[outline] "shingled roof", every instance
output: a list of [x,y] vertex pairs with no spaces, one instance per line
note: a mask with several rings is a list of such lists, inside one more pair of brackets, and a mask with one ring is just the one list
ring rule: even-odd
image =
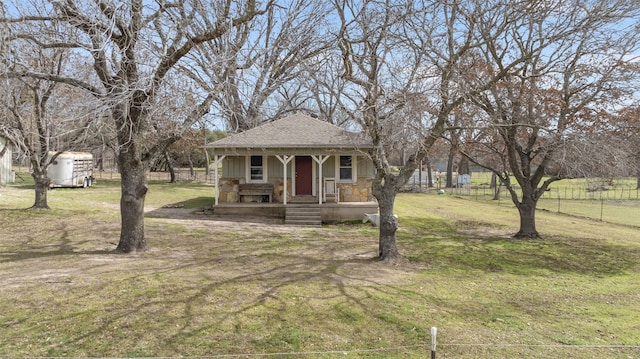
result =
[[209,144],[205,147],[224,149],[257,148],[269,149],[282,148],[319,148],[323,149],[368,148],[372,146],[371,141],[360,134],[351,132],[329,123],[300,113],[298,113],[275,121],[269,122],[241,133],[234,134]]

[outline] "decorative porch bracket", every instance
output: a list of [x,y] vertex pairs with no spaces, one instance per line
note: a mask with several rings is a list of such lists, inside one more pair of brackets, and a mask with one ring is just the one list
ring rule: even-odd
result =
[[322,203],[323,195],[322,190],[323,192],[323,179],[322,166],[325,161],[331,156],[329,155],[321,155],[315,156],[313,155],[311,156],[318,165],[319,171],[318,199],[320,206]]
[[218,170],[219,166],[222,161],[227,156],[225,155],[220,156],[215,154],[214,159],[214,177],[215,199],[215,203],[216,207],[219,203],[219,181]]
[[292,155],[287,155],[279,156],[281,155],[276,155],[277,159],[283,164],[283,184],[284,188],[283,190],[284,194],[283,203],[285,206],[287,203],[287,171],[287,164],[291,162],[291,160],[296,157]]

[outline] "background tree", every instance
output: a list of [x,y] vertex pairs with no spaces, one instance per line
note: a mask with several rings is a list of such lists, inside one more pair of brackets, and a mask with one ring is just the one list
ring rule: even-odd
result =
[[[604,123],[608,112],[629,100],[626,84],[637,79],[637,72],[629,67],[640,44],[637,23],[639,7],[638,2],[620,1],[593,1],[575,0],[569,3],[565,1],[542,1],[526,13],[526,22],[516,29],[511,44],[500,40],[487,44],[484,60],[491,69],[505,67],[505,60],[512,56],[526,58],[526,64],[519,71],[500,80],[491,90],[476,94],[472,100],[487,115],[475,118],[477,126],[485,126],[487,130],[478,142],[467,145],[465,153],[477,163],[494,172],[509,192],[520,214],[520,228],[514,237],[523,238],[535,238],[539,236],[535,221],[535,210],[539,199],[554,181],[584,175],[584,164],[602,171],[614,158],[603,159],[592,151],[584,151],[590,147],[597,148],[600,154],[614,151],[614,146],[606,145],[607,127]],[[486,151],[492,152],[494,156],[487,156]]]
[[184,129],[189,128],[209,110],[215,96],[211,94],[203,94],[200,103],[166,136],[154,143],[147,142],[149,130],[153,127],[155,110],[162,107],[158,95],[164,91],[165,78],[198,46],[219,39],[232,29],[247,23],[270,7],[270,2],[260,8],[255,0],[206,2],[197,0],[181,2],[146,2],[139,0],[124,2],[105,0],[90,2],[63,0],[38,3],[11,2],[12,18],[1,20],[6,23],[41,27],[46,30],[34,35],[17,31],[13,35],[16,41],[28,42],[43,48],[71,48],[92,63],[92,81],[77,78],[74,72],[68,71],[55,76],[31,70],[18,70],[11,75],[54,81],[77,87],[103,101],[116,130],[117,160],[121,176],[121,231],[117,251],[127,253],[145,249],[144,222],[144,202],[147,191],[147,174],[150,166],[170,144],[179,139]]
[[[358,121],[373,141],[374,149],[370,152],[376,171],[373,183],[373,195],[378,200],[380,216],[379,255],[381,260],[394,260],[398,255],[395,233],[398,223],[393,214],[393,205],[396,194],[408,180],[436,142],[446,130],[446,122],[453,110],[457,108],[468,98],[489,88],[497,81],[513,71],[523,62],[524,57],[509,57],[509,64],[482,76],[472,77],[459,71],[460,65],[483,46],[509,36],[514,27],[521,22],[522,7],[531,5],[504,1],[468,1],[463,3],[446,1],[415,1],[399,4],[392,1],[362,1],[336,0],[335,5],[340,24],[338,43],[343,62],[343,77],[349,84],[348,92],[351,102],[347,108],[354,119]],[[409,156],[399,173],[394,172],[389,162],[388,134],[397,132],[404,126],[413,126],[420,129],[415,153]],[[401,110],[414,98],[413,94],[419,94],[423,106],[420,117],[406,118]]]
[[183,168],[185,167],[189,169],[189,179],[194,180],[196,177],[195,167],[206,167],[206,163],[205,152],[200,149],[203,145],[202,138],[202,131],[197,129],[192,128],[184,132],[181,138],[166,149],[163,158],[160,158],[152,168],[152,171],[162,171],[167,170],[170,174],[170,182],[174,184],[177,180],[175,171],[175,167]]
[[279,118],[288,112],[300,109],[298,105],[308,96],[299,85],[309,68],[306,64],[314,60],[322,54],[329,45],[326,29],[327,7],[326,2],[315,0],[294,0],[280,6],[271,6],[262,17],[257,17],[233,29],[222,36],[197,48],[189,57],[193,60],[180,66],[181,71],[189,76],[204,92],[215,93],[215,106],[226,126],[232,132],[241,132],[254,127],[263,122]]
[[444,136],[449,144],[449,150],[447,156],[447,160],[445,182],[445,188],[453,188],[454,186],[453,176],[455,161],[459,154],[460,138],[462,134],[462,128],[460,124],[462,119],[459,111],[453,111],[446,124],[449,129],[445,132]]
[[[328,122],[341,127],[353,129],[357,125],[345,110],[346,107],[345,102],[349,103],[346,83],[341,76],[341,56],[331,49],[327,49],[322,55],[317,57],[311,61],[307,62],[306,67],[305,75],[297,80],[302,88],[300,93],[307,94],[307,97],[301,96],[290,101],[290,102],[299,101],[292,106],[303,109],[312,114],[317,114],[318,117]],[[335,42],[335,36],[330,35],[326,38]]]
[[611,140],[622,144],[627,150],[627,157],[629,165],[627,172],[636,177],[636,189],[640,189],[640,108],[636,105],[631,105],[623,108],[617,113],[613,121],[614,125],[615,137]]
[[[0,57],[4,70],[2,95],[4,111],[0,126],[0,134],[14,145],[15,149],[29,158],[30,173],[35,183],[35,199],[32,209],[49,209],[47,195],[50,183],[47,172],[61,151],[78,149],[85,140],[92,118],[77,115],[73,113],[85,113],[87,108],[96,104],[73,100],[82,96],[77,90],[60,85],[56,81],[35,77],[19,77],[7,76],[8,74],[24,71],[36,71],[51,77],[59,76],[67,68],[74,66],[73,59],[68,50],[62,48],[52,49],[41,48],[27,43],[21,43],[19,50],[8,43]],[[39,28],[20,29],[32,33],[37,33]],[[6,39],[11,39],[10,32]]]
[[[347,108],[373,140],[374,148],[370,153],[376,170],[373,186],[373,194],[378,201],[380,216],[379,254],[381,260],[394,260],[398,255],[395,233],[399,225],[393,214],[393,204],[396,195],[447,128],[446,123],[451,113],[469,98],[487,90],[499,80],[517,69],[529,55],[508,57],[503,65],[479,76],[460,70],[482,47],[513,35],[513,28],[521,24],[523,11],[536,5],[531,3],[514,3],[507,1],[468,1],[463,3],[444,1],[417,1],[399,4],[389,1],[356,1],[340,0],[335,2],[340,25],[338,42],[343,61],[343,79],[349,83],[349,93],[353,101]],[[386,134],[408,124],[421,129],[416,152],[407,159],[399,173],[393,171],[388,158],[389,148]],[[400,111],[414,98],[413,94],[419,94],[421,112],[408,118]]]

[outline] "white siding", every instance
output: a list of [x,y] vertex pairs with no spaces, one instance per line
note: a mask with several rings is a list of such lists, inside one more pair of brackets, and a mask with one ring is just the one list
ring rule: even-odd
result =
[[367,157],[365,156],[358,156],[357,161],[357,178],[372,178],[374,175],[374,169],[372,161]]
[[245,156],[228,156],[223,160],[222,177],[225,178],[245,178]]
[[[222,178],[233,178],[244,179],[246,171],[245,156],[228,156],[223,160]],[[370,159],[365,156],[356,156],[356,172],[357,178],[372,178],[374,173],[373,165]],[[274,156],[268,156],[267,163],[267,173],[269,178],[282,178],[283,174],[283,170],[282,163]],[[336,177],[336,156],[331,156],[323,165],[323,177]],[[293,160],[289,164],[287,172],[287,176],[291,178]]]
[[335,178],[335,156],[330,156],[325,162],[323,165],[323,177],[328,178]]

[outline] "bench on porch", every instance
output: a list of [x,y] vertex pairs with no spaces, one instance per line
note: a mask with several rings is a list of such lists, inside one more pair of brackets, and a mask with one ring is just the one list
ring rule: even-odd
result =
[[[270,183],[245,183],[238,185],[238,196],[241,203],[242,201],[242,196],[268,196],[268,202],[271,203],[274,189],[274,185]],[[260,201],[262,203],[262,197]]]

